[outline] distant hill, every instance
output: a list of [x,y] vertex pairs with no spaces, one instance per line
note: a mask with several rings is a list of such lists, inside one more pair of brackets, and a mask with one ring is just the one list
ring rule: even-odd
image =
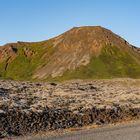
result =
[[29,43],[27,42],[20,42],[7,44],[0,47],[0,77],[3,79],[26,80],[58,80],[81,79],[93,79],[116,78],[126,77],[135,78],[140,78],[140,49],[130,44],[125,40],[111,31],[102,27],[98,26],[87,26],[85,27],[75,27],[61,35],[46,41]]

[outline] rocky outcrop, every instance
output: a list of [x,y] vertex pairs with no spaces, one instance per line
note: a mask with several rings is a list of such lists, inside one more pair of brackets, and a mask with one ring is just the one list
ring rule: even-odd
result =
[[29,58],[35,54],[35,52],[34,51],[30,49],[25,47],[24,50],[24,55]]
[[5,60],[10,57],[15,57],[17,52],[18,51],[16,47],[7,45],[3,46],[5,47],[0,47],[0,61]]
[[94,124],[101,125],[127,120],[136,119],[140,118],[140,80],[122,79],[124,80],[118,79],[114,80],[110,80],[90,81],[73,81],[62,83],[34,83],[28,82],[6,81],[0,81],[0,137],[7,137],[23,135],[34,132],[47,129],[48,130],[65,129],[63,128],[79,127],[90,124]]
[[140,54],[140,48],[136,47],[137,46],[132,46],[132,49],[138,53]]

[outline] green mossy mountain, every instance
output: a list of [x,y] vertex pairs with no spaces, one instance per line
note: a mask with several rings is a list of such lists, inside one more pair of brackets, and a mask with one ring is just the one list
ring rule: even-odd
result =
[[75,27],[70,30],[59,36],[46,41],[29,43],[27,42],[20,42],[8,44],[0,47],[0,75],[1,79],[26,80],[41,80],[50,81],[54,80],[58,81],[74,79],[101,79],[129,77],[132,78],[140,78],[140,49],[131,45],[125,40],[119,36],[115,34],[109,30],[99,26],[88,26],[86,27]]

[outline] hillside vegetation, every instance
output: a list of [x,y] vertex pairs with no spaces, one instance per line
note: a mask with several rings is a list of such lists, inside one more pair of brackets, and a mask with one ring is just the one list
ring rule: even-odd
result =
[[140,78],[140,49],[133,46],[128,43],[128,42],[112,32],[111,31],[99,26],[95,27],[77,27],[70,30],[59,36],[49,40],[45,41],[32,43],[22,42],[13,43],[4,45],[0,49],[0,75],[1,79],[26,80],[60,81],[74,79],[101,79],[129,77],[132,78]]

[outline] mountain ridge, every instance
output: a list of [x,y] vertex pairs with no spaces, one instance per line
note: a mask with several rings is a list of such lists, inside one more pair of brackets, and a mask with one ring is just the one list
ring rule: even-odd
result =
[[[63,80],[76,79],[105,78],[123,77],[140,78],[140,49],[128,43],[127,41],[111,31],[107,29],[100,26],[84,26],[82,27],[75,27],[64,33],[58,36],[48,40],[39,42],[24,42],[10,43],[0,47],[0,72],[1,78],[28,80],[53,80],[57,80],[61,79]],[[110,69],[118,69],[113,74]],[[115,63],[115,65],[109,62],[109,60]],[[81,75],[76,71],[80,71]]]

